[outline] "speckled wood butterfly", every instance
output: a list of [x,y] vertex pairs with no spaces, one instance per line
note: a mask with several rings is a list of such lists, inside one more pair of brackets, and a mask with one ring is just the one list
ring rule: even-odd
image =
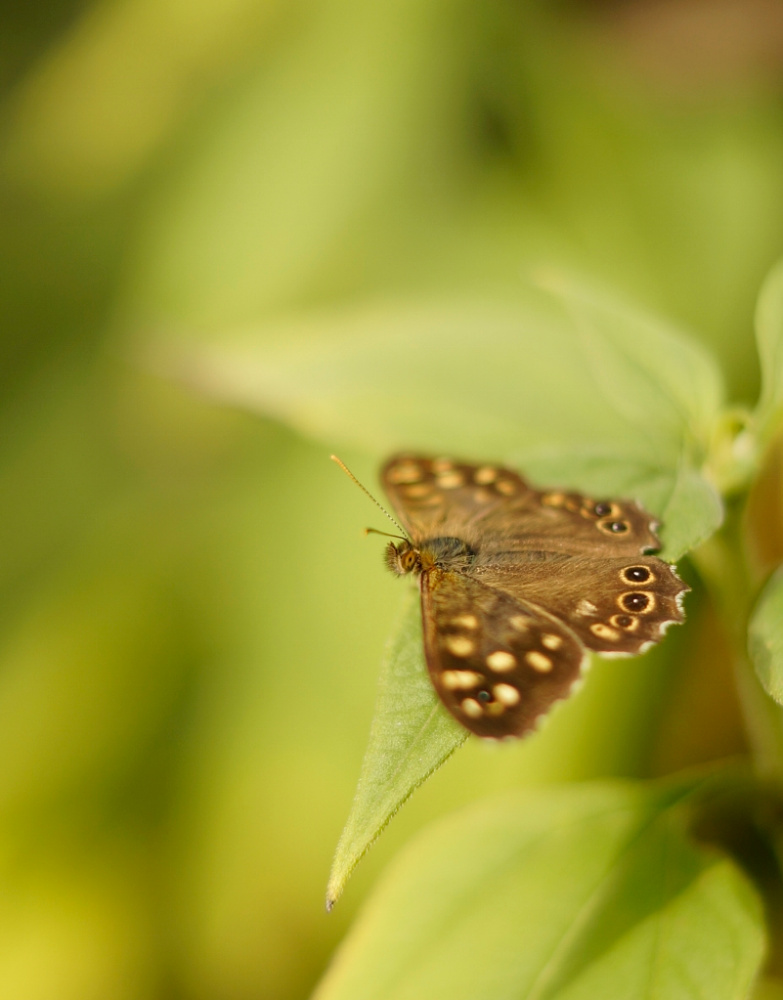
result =
[[647,553],[660,549],[655,520],[633,501],[591,499],[578,493],[531,488],[517,473],[497,465],[476,465],[445,458],[429,458],[406,454],[393,457],[382,467],[381,480],[401,523],[402,541],[386,546],[386,563],[395,574],[419,577],[425,654],[431,680],[446,710],[473,733],[488,738],[522,737],[557,700],[567,697],[579,679],[589,650],[607,655],[637,655],[661,638],[668,624],[683,622],[682,597],[688,589],[671,565]]

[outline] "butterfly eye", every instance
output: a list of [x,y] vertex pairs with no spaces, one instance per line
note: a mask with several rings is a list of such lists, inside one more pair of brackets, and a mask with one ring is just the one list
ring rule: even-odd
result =
[[402,565],[406,572],[410,572],[414,570],[418,563],[418,553],[413,549],[408,549],[402,556]]

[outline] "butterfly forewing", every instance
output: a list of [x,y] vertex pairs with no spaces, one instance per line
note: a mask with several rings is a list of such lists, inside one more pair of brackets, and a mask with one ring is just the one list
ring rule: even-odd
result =
[[522,552],[541,551],[549,553],[627,555],[656,550],[661,546],[654,530],[655,521],[634,502],[596,499],[561,490],[537,491],[515,472],[497,465],[473,465],[444,458],[432,459],[404,455],[391,458],[382,469],[382,483],[404,526],[414,540],[430,537],[434,532],[480,541],[483,555],[513,556]]
[[403,526],[414,541],[434,534],[464,537],[475,529],[479,533],[487,534],[478,524],[493,512],[502,509],[512,494],[522,510],[527,502],[531,514],[538,505],[535,493],[516,473],[504,469],[502,475],[495,466],[477,466],[444,458],[430,459],[401,454],[389,460],[382,470],[381,481]]
[[585,650],[566,626],[529,605],[460,573],[434,570],[422,574],[421,585],[425,653],[430,676],[441,701],[457,720],[479,736],[499,738],[522,735],[535,727],[539,718],[548,712],[555,701],[567,697],[580,675]]

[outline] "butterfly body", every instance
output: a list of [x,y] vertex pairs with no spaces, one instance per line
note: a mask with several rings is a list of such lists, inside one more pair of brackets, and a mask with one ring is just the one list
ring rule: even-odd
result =
[[457,571],[467,569],[475,559],[476,553],[466,542],[454,537],[437,537],[423,541],[417,546],[406,540],[399,546],[391,543],[387,546],[386,559],[388,567],[398,575],[427,572],[437,569]]
[[668,624],[682,621],[681,598],[687,588],[670,565],[647,553],[659,547],[654,520],[634,502],[598,501],[574,493],[535,490],[513,471],[502,467],[404,455],[391,458],[382,471],[382,481],[408,538],[386,546],[386,563],[393,572],[420,578],[425,655],[430,676],[439,698],[455,718],[475,734],[493,739],[525,735],[556,701],[567,696],[579,681],[588,650],[605,654],[628,655],[640,652],[661,638]]

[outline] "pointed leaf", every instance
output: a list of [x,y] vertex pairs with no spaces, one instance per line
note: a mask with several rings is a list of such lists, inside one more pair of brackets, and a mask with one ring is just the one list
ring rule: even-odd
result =
[[643,436],[657,447],[695,450],[693,457],[700,459],[723,401],[723,382],[717,362],[707,351],[663,320],[633,308],[562,274],[544,276],[545,285],[562,299],[580,335],[584,354],[596,384],[622,418],[629,421]]
[[678,805],[688,785],[643,786],[600,784],[513,794],[472,807],[432,826],[408,847],[379,886],[316,993],[316,1000],[492,1000],[519,996],[531,1000],[639,1000],[745,1000],[765,954],[762,907],[752,886],[731,861],[688,840]]
[[417,591],[411,589],[406,596],[398,626],[389,642],[379,680],[379,692],[368,744],[352,809],[338,844],[327,889],[327,908],[331,909],[340,895],[351,872],[394,814],[415,789],[441,765],[467,738],[467,733],[440,706],[426,672],[423,660],[421,618]]
[[722,389],[712,357],[658,321],[570,296],[567,308],[532,288],[515,301],[452,300],[441,303],[382,303],[225,337],[211,344],[171,346],[161,362],[212,394],[277,417],[318,438],[379,451],[408,447],[500,456],[509,451],[550,445],[596,447],[665,467],[680,462],[685,443],[704,436],[719,407]]
[[[598,453],[620,465],[654,470],[655,490],[672,510],[651,509],[674,531],[674,518],[687,514],[677,539],[669,538],[672,553],[680,554],[713,531],[720,514],[713,490],[698,478],[709,432],[718,415],[722,390],[713,358],[659,321],[569,290],[566,305],[532,289],[517,301],[491,304],[475,300],[440,303],[382,303],[221,338],[213,344],[170,346],[156,357],[157,365],[220,399],[270,415],[333,447],[344,444],[382,456],[399,448],[452,453],[468,458],[513,461],[526,472],[526,457],[546,452],[563,458]],[[604,495],[612,489],[608,482],[596,488]]]

